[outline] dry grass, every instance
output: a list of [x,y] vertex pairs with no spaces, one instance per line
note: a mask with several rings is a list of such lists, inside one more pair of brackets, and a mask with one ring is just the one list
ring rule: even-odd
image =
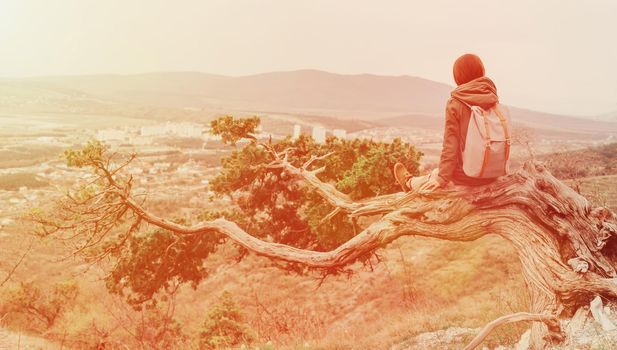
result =
[[[242,306],[249,322],[258,333],[263,342],[271,341],[277,349],[290,349],[307,344],[314,349],[382,349],[407,340],[421,333],[452,327],[476,328],[504,314],[524,310],[527,304],[525,289],[515,253],[497,237],[486,237],[476,242],[468,243],[445,242],[420,238],[404,238],[380,252],[384,262],[376,266],[373,271],[356,266],[356,274],[350,278],[343,276],[328,277],[320,288],[315,276],[297,276],[271,266],[265,258],[251,257],[238,264],[230,266],[223,265],[193,293],[182,293],[179,297],[179,313],[188,320],[197,318],[211,305],[222,290],[231,291]],[[523,327],[504,327],[493,334],[487,344],[511,343],[518,339]],[[210,261],[215,266],[218,259],[224,260],[224,253]]]
[[613,211],[617,211],[617,175],[609,175],[605,176],[598,176],[585,178],[580,180],[580,184],[581,192],[595,205],[600,205],[610,207]]

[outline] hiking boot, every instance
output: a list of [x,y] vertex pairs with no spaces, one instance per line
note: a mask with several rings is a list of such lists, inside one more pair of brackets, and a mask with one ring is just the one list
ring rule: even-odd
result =
[[408,172],[405,166],[401,163],[396,163],[394,167],[394,176],[396,180],[401,187],[404,192],[408,192],[412,190],[411,189],[407,184],[409,178],[413,176]]

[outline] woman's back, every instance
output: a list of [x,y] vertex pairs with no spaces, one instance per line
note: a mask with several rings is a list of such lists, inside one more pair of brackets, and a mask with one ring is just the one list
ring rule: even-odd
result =
[[446,115],[443,146],[440,159],[439,172],[440,178],[444,181],[451,181],[456,184],[467,185],[483,185],[491,182],[495,179],[485,179],[469,177],[464,173],[462,165],[462,154],[465,145],[469,120],[471,115],[471,111],[468,105],[481,107],[483,109],[487,110],[495,106],[498,100],[495,84],[488,77],[480,77],[460,85],[451,93],[451,97],[448,101],[446,107]]

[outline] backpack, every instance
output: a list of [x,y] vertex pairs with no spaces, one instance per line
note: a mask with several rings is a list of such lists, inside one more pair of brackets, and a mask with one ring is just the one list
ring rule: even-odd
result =
[[484,110],[478,106],[473,106],[461,101],[470,108],[471,112],[467,132],[465,144],[462,154],[463,171],[467,176],[477,178],[495,178],[507,174],[511,143],[510,134],[510,122],[509,113],[506,108],[497,103],[492,109]]

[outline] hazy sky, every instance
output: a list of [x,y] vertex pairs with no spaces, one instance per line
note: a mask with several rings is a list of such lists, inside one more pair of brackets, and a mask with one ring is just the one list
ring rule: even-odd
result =
[[452,62],[461,54],[474,51],[484,59],[488,74],[496,81],[503,102],[527,108],[558,113],[591,115],[617,110],[617,1],[556,0],[552,1],[420,1],[252,0],[191,1],[117,0],[0,0],[0,76],[18,76],[105,73],[136,73],[156,71],[196,71],[232,75],[312,68],[339,73],[369,73],[393,75],[412,75],[452,84]]

